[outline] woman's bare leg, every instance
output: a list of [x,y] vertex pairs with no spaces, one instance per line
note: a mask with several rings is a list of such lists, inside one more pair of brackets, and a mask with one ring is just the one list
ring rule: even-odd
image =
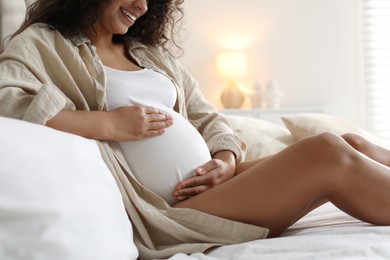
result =
[[343,139],[347,142],[358,151],[364,154],[368,157],[378,162],[387,166],[390,166],[390,151],[382,147],[377,145],[370,142],[366,139],[361,136],[351,133],[346,134],[342,135]]
[[[344,140],[356,150],[360,152],[370,158],[386,166],[390,167],[390,150],[372,143],[366,139],[359,135],[352,133],[348,133],[341,136]],[[251,167],[267,159],[273,155],[270,156],[243,162],[238,165],[236,175],[240,174],[240,173],[245,171]]]
[[265,227],[270,228],[270,237],[277,236],[310,210],[318,202],[329,200],[343,211],[363,221],[381,225],[390,225],[390,169],[361,155],[341,138],[332,134],[326,133],[313,137],[307,138],[285,149],[279,153],[248,169],[243,173],[228,181],[192,198],[177,204],[176,207],[188,207],[225,218]]

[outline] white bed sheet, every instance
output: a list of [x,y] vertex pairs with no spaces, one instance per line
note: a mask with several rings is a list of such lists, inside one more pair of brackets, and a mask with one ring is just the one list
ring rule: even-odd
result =
[[347,215],[339,210],[331,204],[327,203],[310,213],[295,224],[279,238],[252,241],[247,243],[225,246],[221,247],[207,254],[197,253],[191,255],[177,254],[170,258],[170,260],[204,260],[227,259],[295,259],[299,260],[314,259],[326,260],[333,259],[390,259],[390,227],[376,226],[370,225],[357,220]]

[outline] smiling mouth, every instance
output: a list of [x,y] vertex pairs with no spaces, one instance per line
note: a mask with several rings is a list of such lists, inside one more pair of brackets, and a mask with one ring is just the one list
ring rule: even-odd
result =
[[120,8],[121,12],[125,15],[131,20],[134,22],[136,21],[137,17],[136,17],[128,11],[126,9],[122,8]]

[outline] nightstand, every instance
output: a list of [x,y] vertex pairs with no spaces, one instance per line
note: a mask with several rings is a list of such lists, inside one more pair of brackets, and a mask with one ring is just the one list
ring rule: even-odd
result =
[[223,109],[218,111],[226,115],[233,115],[247,117],[260,119],[264,120],[281,125],[283,125],[281,118],[283,116],[298,114],[305,113],[324,113],[326,112],[325,108],[321,107],[283,107],[279,108],[265,109],[260,108],[252,109]]

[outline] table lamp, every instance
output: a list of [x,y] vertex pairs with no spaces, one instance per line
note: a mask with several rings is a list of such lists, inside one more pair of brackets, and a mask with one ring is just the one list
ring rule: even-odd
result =
[[247,57],[244,52],[236,51],[232,51],[228,52],[223,52],[218,54],[217,63],[219,76],[225,80],[227,80],[227,85],[223,90],[221,94],[221,102],[224,108],[237,108],[241,107],[244,102],[245,98],[245,93],[240,89],[239,85],[238,80],[242,78],[246,75],[247,69]]

